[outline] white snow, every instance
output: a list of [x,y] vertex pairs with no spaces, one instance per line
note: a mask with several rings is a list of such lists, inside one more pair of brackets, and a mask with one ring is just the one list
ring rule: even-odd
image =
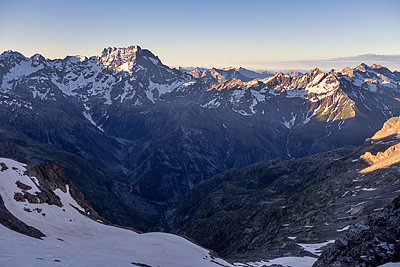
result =
[[339,82],[340,81],[336,80],[332,83],[327,83],[328,78],[330,78],[330,75],[321,81],[320,81],[324,75],[322,72],[321,74],[317,75],[312,82],[307,85],[305,89],[309,92],[308,93],[324,94],[330,92],[331,92],[338,88],[339,84]]
[[[176,89],[182,85],[184,84],[184,82],[178,81],[176,81],[170,84],[161,84],[155,83],[150,80],[149,82],[148,91],[150,91],[157,90],[158,92],[159,97],[164,94],[169,93]],[[154,101],[154,96],[153,99]],[[151,100],[150,97],[149,99]]]
[[253,98],[252,104],[249,106],[249,108],[254,115],[256,113],[254,109],[254,108],[257,104],[258,103],[256,99],[257,98]]
[[215,98],[211,100],[205,104],[201,105],[200,106],[204,108],[216,108],[220,106],[222,104],[219,101],[219,97],[217,98]]
[[239,110],[239,111],[234,110],[234,111],[239,113],[240,114],[244,116],[250,116],[252,115],[243,110]]
[[307,256],[303,257],[282,257],[267,261],[250,262],[244,263],[246,264],[239,263],[235,263],[234,266],[243,266],[243,267],[247,266],[254,267],[259,267],[270,266],[274,264],[279,265],[281,265],[285,267],[311,267],[317,259],[317,258]]
[[365,191],[374,191],[378,189],[379,188],[363,188],[360,190]]
[[235,89],[232,93],[231,95],[230,102],[233,103],[239,104],[241,99],[242,99],[245,93],[245,90],[241,89]]
[[128,82],[129,81],[125,81],[123,89],[123,93],[120,96],[120,100],[121,104],[125,99],[133,99],[136,93]]
[[146,90],[145,93],[147,98],[153,103],[155,103],[154,96],[153,97],[153,92],[150,90]]
[[[101,127],[96,124],[92,118],[90,113],[86,111],[84,111],[83,114],[87,120],[89,120],[90,123],[103,132],[105,131],[101,128]],[[85,107],[86,109],[86,106]]]
[[148,57],[148,58],[153,64],[158,65],[159,61],[158,60],[154,58]]
[[258,91],[251,89],[250,91],[252,95],[257,101],[261,103],[264,102],[265,102],[266,97]]
[[334,240],[329,240],[329,241],[321,243],[308,244],[304,244],[300,243],[298,245],[302,247],[305,250],[315,255],[320,256],[322,252],[321,251],[322,248],[327,245],[336,241]]
[[196,84],[196,81],[190,81],[192,82],[187,82],[182,85],[184,86],[190,86]]
[[367,85],[366,89],[372,92],[377,92],[377,84],[373,83],[369,81],[365,81],[366,85]]
[[[29,177],[24,175],[25,165],[10,159],[0,158],[0,162],[4,162],[8,169],[0,173],[0,192],[6,207],[11,213],[22,221],[38,229],[46,235],[42,240],[37,239],[20,234],[0,225],[0,266],[133,266],[131,262],[156,266],[174,266],[178,267],[195,266],[232,266],[221,259],[212,258],[208,250],[200,247],[181,237],[170,234],[160,233],[151,233],[141,234],[128,230],[98,223],[79,213],[72,205],[82,210],[68,192],[64,193],[59,189],[55,191],[63,203],[62,207],[45,204],[36,204],[25,202],[18,202],[13,199],[14,192],[21,192],[14,182],[19,181],[33,188],[29,191],[33,193],[39,190],[34,181]],[[24,208],[34,209],[39,208],[43,210],[39,211],[25,212]]]
[[388,263],[378,266],[381,267],[400,267],[400,262],[391,263],[393,262],[389,263]]
[[3,81],[1,85],[1,89],[10,89],[9,87],[9,83],[13,81],[29,75],[40,70],[44,68],[43,64],[41,64],[37,66],[32,66],[32,64],[31,60],[26,60],[28,61],[23,61],[18,65],[9,70],[3,78]]
[[338,232],[340,232],[345,231],[349,229],[351,227],[349,225],[343,228],[335,230]]
[[292,118],[291,119],[287,121],[285,117],[283,117],[283,121],[281,121],[281,125],[282,124],[289,129],[291,129],[294,125],[297,115],[298,114],[294,114],[292,111],[291,114]]
[[133,68],[132,62],[126,62],[124,63],[118,67],[116,71],[118,72],[123,71],[127,71],[125,72],[131,73],[132,66]]
[[292,90],[286,90],[287,96],[285,97],[292,98],[306,98],[308,93],[306,90],[300,89],[294,89]]

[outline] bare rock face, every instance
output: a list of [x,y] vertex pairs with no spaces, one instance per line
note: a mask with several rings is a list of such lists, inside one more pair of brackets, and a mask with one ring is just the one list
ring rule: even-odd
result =
[[[25,191],[23,196],[19,195],[15,195],[14,198],[18,201],[24,201],[26,200],[31,203],[46,203],[50,205],[55,205],[62,207],[63,205],[59,197],[54,192],[54,190],[59,189],[66,193],[68,189],[71,195],[75,200],[85,211],[84,215],[94,220],[100,220],[108,224],[110,223],[98,214],[85,199],[83,194],[76,188],[72,182],[67,179],[64,169],[59,162],[55,161],[47,162],[43,167],[33,164],[27,164],[27,170],[25,174],[32,177],[35,177],[39,182],[37,185],[41,192],[36,192],[35,195]],[[24,187],[22,182],[20,186]],[[78,209],[79,212],[82,212]]]
[[136,61],[137,53],[141,51],[141,48],[138,46],[131,46],[127,48],[113,48],[109,47],[104,49],[100,58],[99,57],[99,62],[103,64],[108,69],[117,72],[123,70],[128,71],[132,75],[132,69]]
[[371,139],[372,140],[377,140],[385,138],[392,136],[396,136],[399,134],[400,128],[400,117],[392,117],[394,118],[390,118],[386,123],[385,121],[383,128],[376,133]]
[[8,169],[8,168],[5,163],[1,162],[3,163],[0,163],[0,167],[1,167],[0,171],[2,172]]
[[27,173],[29,176],[33,176],[38,179],[40,184],[44,184],[48,186],[52,191],[59,188],[65,193],[66,191],[67,180],[65,172],[60,163],[56,161],[52,161],[45,164],[43,168],[37,165],[33,164],[27,164]]
[[378,266],[390,262],[400,262],[400,197],[397,197],[392,203],[385,208],[382,212],[369,216],[366,221],[357,225],[343,238],[336,241],[331,248],[324,252],[318,260],[313,266],[316,267],[331,266],[336,267],[365,266]]

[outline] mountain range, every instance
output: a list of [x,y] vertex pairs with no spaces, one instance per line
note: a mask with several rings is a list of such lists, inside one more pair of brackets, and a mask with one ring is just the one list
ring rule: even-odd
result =
[[[99,57],[67,57],[63,59],[49,60],[38,54],[28,58],[17,52],[7,51],[0,55],[0,108],[3,115],[0,120],[4,132],[15,131],[42,144],[47,144],[82,158],[107,175],[111,184],[118,183],[124,193],[123,203],[136,201],[139,211],[141,206],[149,204],[154,215],[137,215],[148,222],[138,227],[145,230],[154,225],[160,210],[170,203],[176,202],[195,185],[225,170],[247,166],[256,162],[285,156],[297,158],[348,145],[358,145],[380,128],[387,119],[399,114],[400,74],[379,65],[368,66],[363,64],[355,68],[325,73],[318,69],[294,78],[282,73],[262,79],[253,79],[233,68],[204,70],[200,76],[170,68],[151,52],[138,46],[133,46],[126,48],[105,48]],[[83,188],[84,193],[92,200],[97,197]],[[61,160],[49,155],[47,158]]]
[[[151,51],[135,46],[124,48],[106,48],[96,57],[73,56],[51,60],[37,54],[29,58],[15,51],[2,52],[0,58],[0,156],[41,165],[56,159],[65,169],[66,175],[86,197],[102,221],[132,227],[145,232],[156,229],[189,236],[201,244],[235,260],[279,257],[286,254],[315,258],[315,253],[303,249],[311,242],[324,244],[345,234],[349,225],[360,222],[371,212],[384,208],[396,196],[398,169],[387,164],[396,160],[397,123],[390,119],[383,129],[392,129],[390,135],[378,132],[388,119],[400,115],[400,73],[375,64],[324,72],[316,68],[306,73],[259,73],[240,68],[177,70],[164,65]],[[33,231],[38,238],[45,232],[38,229]]]

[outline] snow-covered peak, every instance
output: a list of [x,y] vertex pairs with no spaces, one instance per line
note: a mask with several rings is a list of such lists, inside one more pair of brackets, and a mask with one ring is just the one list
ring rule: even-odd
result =
[[84,62],[88,60],[89,59],[85,56],[77,55],[73,56],[68,56],[63,60],[68,61],[75,63]]
[[160,66],[164,67],[159,58],[152,53],[148,50],[139,48],[141,46],[129,46],[131,47],[123,48],[109,47],[104,49],[100,57],[99,58],[99,62],[106,67],[106,68],[115,72],[119,72],[123,71],[128,72],[131,76],[135,72],[143,70],[148,68],[152,65]]
[[30,57],[31,62],[32,61],[45,61],[45,59],[41,54],[37,53],[33,55]]
[[231,70],[236,72],[240,71],[236,68],[231,66],[232,67],[227,67],[222,69],[222,70],[227,71]]
[[318,68],[315,68],[311,70],[308,74],[309,76],[314,77],[318,75],[325,73]]
[[46,61],[44,57],[40,54],[37,53],[30,57],[30,59],[29,59],[31,63],[32,67],[36,67],[40,65],[41,64],[42,64]]
[[356,69],[362,72],[366,72],[366,70],[370,68],[367,64],[363,63],[362,63],[355,68]]
[[0,60],[6,60],[17,59],[22,60],[26,60],[29,59],[20,53],[15,51],[9,50],[6,51],[4,51],[0,56]]

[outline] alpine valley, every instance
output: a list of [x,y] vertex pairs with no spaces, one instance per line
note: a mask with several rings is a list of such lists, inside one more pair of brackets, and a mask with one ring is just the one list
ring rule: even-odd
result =
[[[8,242],[21,233],[31,236],[19,238],[21,244],[37,247],[41,238],[60,252],[68,245],[72,254],[77,255],[81,245],[91,241],[98,244],[90,248],[92,259],[79,263],[83,266],[101,262],[104,244],[121,239],[132,248],[143,246],[143,250],[131,259],[124,254],[112,262],[142,266],[233,266],[207,250],[183,238],[168,234],[138,234],[132,230],[111,226],[116,224],[145,232],[156,230],[187,236],[239,266],[291,265],[285,261],[295,256],[304,261],[306,266],[333,266],[376,266],[400,259],[393,256],[400,251],[398,226],[399,200],[392,202],[400,193],[398,155],[400,116],[400,73],[375,64],[324,72],[316,68],[306,73],[254,72],[243,68],[175,69],[165,65],[151,52],[138,46],[124,48],[106,48],[96,57],[73,56],[51,60],[37,54],[29,58],[17,52],[5,51],[0,56],[0,154],[2,162],[0,176],[1,214],[9,214],[1,221],[2,242]],[[150,260],[149,252],[155,246],[160,250],[159,255],[167,261]],[[323,246],[336,241],[316,262]],[[75,265],[71,258],[58,255],[63,261]],[[77,237],[87,230],[89,235],[82,240]],[[41,254],[40,260],[54,259]],[[177,244],[177,250],[170,249],[172,243]]]

